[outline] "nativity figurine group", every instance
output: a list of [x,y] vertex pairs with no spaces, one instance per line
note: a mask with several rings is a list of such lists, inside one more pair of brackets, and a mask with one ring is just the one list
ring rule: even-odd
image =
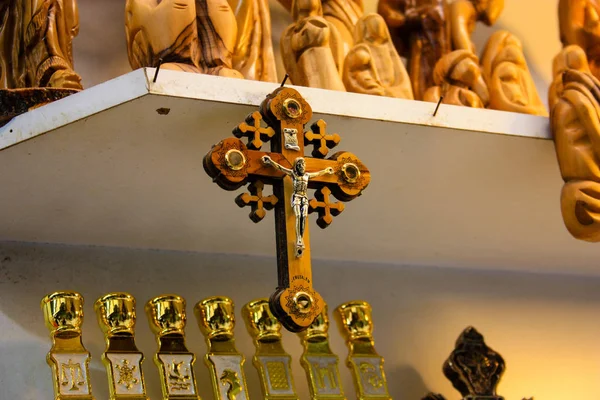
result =
[[[379,0],[378,13],[364,13],[363,0],[278,0],[290,12],[292,21],[282,34],[278,44],[284,67],[292,84],[333,90],[482,108],[546,115],[524,57],[521,42],[509,32],[501,31],[492,35],[480,59],[470,38],[478,20],[490,26],[497,20],[504,6],[504,0]],[[227,77],[276,82],[284,73],[277,71],[268,0],[125,0],[125,27],[128,56],[132,68],[155,67]],[[3,18],[0,28],[2,52],[0,71],[4,89],[39,87],[81,90],[80,78],[73,70],[71,43],[78,30],[77,0],[19,0],[0,6]]]
[[[476,23],[494,24],[504,8],[504,0],[379,0],[378,13],[365,14],[361,0],[280,0],[281,4],[291,12],[292,23],[284,30],[279,42],[283,64],[292,84],[326,89],[407,99],[413,99],[479,108],[486,108],[547,116],[524,57],[522,45],[518,38],[506,31],[495,32],[490,38],[480,58],[471,39]],[[271,32],[269,8],[265,0],[189,0],[183,1],[127,0],[127,31],[129,56],[132,67],[156,66],[161,59],[164,67],[217,75],[275,82],[277,76]]]

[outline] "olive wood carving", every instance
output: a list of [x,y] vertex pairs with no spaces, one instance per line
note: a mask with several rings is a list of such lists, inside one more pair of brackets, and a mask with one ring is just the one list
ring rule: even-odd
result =
[[78,34],[79,28],[78,10],[76,0],[19,0],[15,1],[3,1],[0,5],[0,65],[1,77],[0,88],[8,89],[45,87],[78,90],[82,89],[80,76],[74,72],[73,65],[72,40]]
[[379,0],[378,11],[386,21],[399,54],[407,58],[408,62],[408,70],[415,99],[422,100],[425,92],[429,87],[434,86],[433,71],[438,60],[451,51],[449,15],[447,0]]
[[443,97],[442,103],[477,108],[485,108],[489,102],[489,96],[488,89],[480,70],[478,58],[469,50],[457,50],[444,56],[437,64],[434,71],[434,81],[436,86],[429,88],[424,95],[424,100],[437,103],[442,95]]
[[345,91],[341,76],[343,61],[343,47],[339,33],[333,25],[322,17],[323,13],[320,0],[294,0],[292,8],[292,15],[294,22],[283,33],[280,44],[285,68],[293,84],[303,86]]
[[[354,28],[359,19],[364,13],[364,9],[363,0],[322,0],[323,17],[329,22],[335,26],[339,32],[343,47],[343,56],[345,57],[354,44]],[[278,0],[288,11],[292,11],[292,0]]]
[[65,97],[82,89],[80,76],[74,72],[73,64],[72,41],[79,31],[78,9],[76,0],[18,0],[14,1],[1,1],[0,9],[0,127],[14,117],[24,113],[31,109]]
[[596,78],[600,78],[600,0],[559,0],[559,18],[560,38],[563,46],[573,45],[577,45],[581,47],[587,56],[589,63],[589,68]]
[[494,109],[544,116],[548,114],[538,94],[523,54],[521,42],[517,37],[506,31],[497,31],[490,38],[486,45],[481,59],[484,78],[488,86],[490,98],[489,108]]
[[346,57],[344,64],[343,82],[347,90],[351,92],[410,99],[414,98],[408,74],[392,42],[391,37],[384,20],[379,14],[368,14],[359,19],[355,28],[354,37],[355,45]]
[[[592,242],[600,242],[600,83],[585,67],[580,64],[583,51],[573,46],[567,46],[556,58],[554,63],[556,76],[555,81],[562,78],[562,85],[555,85],[555,99],[550,119],[559,164],[564,183],[561,195],[561,211],[566,228],[575,238]],[[577,58],[576,68],[560,68]]]
[[450,13],[452,44],[452,48],[455,50],[463,49],[468,50],[476,54],[475,46],[471,40],[471,37],[476,25],[476,21],[480,21],[488,26],[492,26],[496,21],[500,15],[504,7],[504,0],[454,0],[451,4],[449,9]]
[[271,82],[277,82],[277,74],[271,34],[271,19],[268,0],[229,0],[229,4],[234,11],[237,22],[237,41],[233,55],[233,68],[241,73],[247,79]]
[[587,58],[582,48],[576,45],[571,45],[564,48],[553,60],[553,76],[554,78],[549,89],[549,106],[551,110],[558,101],[564,87],[563,82],[563,73],[568,70],[576,70],[587,74],[591,74]]
[[133,69],[157,66],[162,57],[162,68],[240,78],[242,74],[232,69],[233,53],[237,35],[237,25],[234,14],[226,0],[164,0],[159,2],[155,0],[126,0],[126,30],[129,60]]

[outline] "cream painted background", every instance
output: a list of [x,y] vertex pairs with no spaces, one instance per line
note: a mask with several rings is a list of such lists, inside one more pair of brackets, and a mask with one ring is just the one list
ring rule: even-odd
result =
[[[76,70],[81,74],[85,88],[92,86],[130,71],[127,55],[124,30],[124,0],[79,0],[81,27],[79,35],[74,42]],[[521,38],[529,65],[541,96],[546,101],[548,84],[551,80],[551,60],[560,49],[560,43],[558,33],[557,0],[505,0],[505,9],[497,24],[491,29],[479,23],[474,38],[480,52],[491,32],[498,29],[507,29]],[[279,38],[283,30],[291,20],[287,12],[276,0],[271,0],[274,45],[278,58]],[[367,12],[375,12],[377,5],[377,0],[365,0],[365,8]],[[283,76],[283,68],[280,60],[278,60],[278,73]]]

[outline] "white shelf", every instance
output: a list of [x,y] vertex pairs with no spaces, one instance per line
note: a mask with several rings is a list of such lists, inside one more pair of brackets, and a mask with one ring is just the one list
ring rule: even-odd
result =
[[[154,69],[139,70],[15,118],[0,131],[0,240],[262,255],[273,255],[275,248],[272,214],[257,226],[247,218],[248,210],[238,209],[233,200],[238,192],[226,192],[217,187],[204,172],[201,159],[213,144],[226,137],[277,85],[163,70],[153,84]],[[364,161],[372,173],[372,182],[364,195],[348,204],[345,210],[325,232],[310,222],[314,258],[421,265],[600,275],[597,263],[600,247],[573,240],[563,226],[559,208],[560,176],[546,118],[510,113],[442,105],[436,117],[431,116],[436,104],[298,87],[315,112],[314,119],[325,118],[331,131],[341,133],[342,141],[338,149],[352,151]],[[171,109],[167,116],[156,113],[158,108]]]

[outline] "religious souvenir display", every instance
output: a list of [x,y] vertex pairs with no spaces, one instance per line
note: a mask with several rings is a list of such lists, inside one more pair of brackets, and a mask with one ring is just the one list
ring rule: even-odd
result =
[[229,0],[229,4],[234,12],[237,20],[237,38],[233,58],[233,68],[241,73],[247,79],[271,82],[277,82],[277,74],[271,34],[271,18],[268,0]]
[[153,360],[159,369],[163,400],[200,400],[197,391],[193,368],[196,356],[188,350],[185,343],[186,303],[184,299],[176,295],[164,295],[154,298],[147,302],[145,309],[151,329],[156,336],[159,348]]
[[433,71],[436,64],[441,57],[451,51],[450,26],[448,19],[448,7],[447,0],[380,0],[378,4],[378,12],[382,15],[388,26],[398,52],[408,60],[408,70],[415,99],[422,100],[425,92],[428,88],[434,86]]
[[519,39],[507,31],[497,31],[490,38],[483,52],[481,60],[483,75],[488,87],[490,99],[489,108],[499,110],[544,116],[548,114],[538,94],[523,53],[522,45]]
[[[464,400],[505,400],[497,394],[497,386],[505,369],[505,363],[501,355],[492,350],[485,344],[483,336],[473,327],[467,327],[457,339],[455,348],[444,364],[443,369],[444,374],[461,394]],[[421,400],[445,400],[443,395],[431,393]]]
[[52,347],[46,358],[48,364],[52,370],[54,393],[54,400],[93,400],[89,370],[90,353],[86,350],[82,343],[82,334],[81,327],[83,323],[83,298],[79,293],[62,291],[50,294],[44,297],[41,302],[41,306],[46,325],[49,330],[52,341]]
[[431,87],[425,92],[423,100],[437,103],[443,96],[442,103],[477,108],[485,108],[489,102],[489,95],[487,86],[482,75],[479,65],[478,59],[470,50],[456,50],[443,56],[437,64],[434,71],[434,80],[435,86]]
[[156,67],[162,58],[162,68],[230,77],[243,78],[242,74],[233,69],[233,53],[237,38],[237,23],[234,14],[226,0],[166,0],[158,2],[154,0],[126,0],[126,27],[127,45],[130,65],[134,69],[145,67]]
[[268,299],[258,299],[245,305],[242,310],[242,315],[249,333],[253,339],[256,350],[253,360],[253,364],[257,370],[260,379],[262,392],[264,400],[298,400],[291,369],[291,357],[284,349],[282,345],[281,325],[270,311]]
[[409,99],[413,99],[413,94],[409,76],[392,42],[391,37],[384,20],[379,14],[372,13],[364,16],[358,20],[354,34],[355,44],[346,57],[343,72],[343,81],[347,90],[352,92]]
[[600,0],[559,0],[558,14],[559,18],[560,38],[563,46],[574,45],[581,47],[587,56],[589,64],[589,68],[594,76],[600,80]]
[[281,38],[280,44],[281,52],[285,68],[293,84],[301,86],[315,87],[341,91],[346,91],[341,76],[344,59],[343,45],[340,35],[335,26],[323,18],[323,12],[320,0],[294,0],[292,8],[293,23],[287,27]]
[[[341,139],[339,135],[328,133],[326,121],[320,120],[311,125],[311,131],[305,132],[304,127],[312,117],[312,109],[296,90],[288,87],[281,87],[268,95],[260,107],[260,111],[253,112],[232,132],[237,138],[228,138],[215,145],[204,158],[204,169],[221,188],[235,190],[250,182],[248,192],[237,196],[236,201],[239,207],[251,206],[250,219],[255,222],[261,221],[268,210],[274,208],[277,240],[278,287],[270,300],[271,311],[288,330],[297,332],[307,328],[322,311],[325,304],[320,295],[313,289],[307,216],[310,212],[318,212],[317,224],[324,229],[345,209],[342,203],[332,201],[331,195],[342,201],[349,201],[360,195],[370,182],[370,172],[356,156],[348,152],[338,152],[326,159],[330,149],[338,145]],[[313,145],[312,157],[304,157],[304,145]],[[273,195],[264,194],[265,183],[273,184]],[[263,141],[271,143],[271,152],[261,151]],[[308,188],[317,190],[314,199],[309,199]],[[246,145],[242,139],[248,137]]]
[[234,304],[232,300],[226,297],[211,297],[197,303],[194,310],[200,329],[206,340],[208,350],[205,356],[205,363],[209,369],[213,388],[214,400],[249,400],[248,391],[243,366],[245,360],[243,355],[239,353],[235,346],[234,331],[235,323]]
[[488,26],[492,26],[501,14],[504,7],[504,0],[453,0],[449,7],[452,43],[453,50],[467,50],[476,55],[475,47],[471,39],[471,37],[476,25],[476,21],[480,21]]
[[0,3],[0,98],[0,126],[4,124],[14,117],[36,107],[65,97],[82,89],[81,78],[74,72],[73,63],[72,41],[79,31],[78,9],[76,0],[15,0]]
[[377,352],[374,346],[373,334],[373,324],[371,314],[371,306],[365,301],[352,301],[341,305],[335,310],[335,314],[339,329],[347,344],[349,349],[347,364],[351,372],[358,400],[367,400],[386,399],[391,400],[383,367],[384,359]]
[[101,355],[107,371],[109,386],[110,400],[147,400],[144,378],[142,369],[143,353],[139,351],[135,343],[134,331],[136,320],[136,301],[129,293],[110,293],[98,299],[94,306],[97,316],[99,325],[104,334],[106,342],[106,351]]
[[562,83],[552,87],[549,94],[552,107],[550,122],[553,134],[560,171],[565,182],[561,194],[561,211],[566,228],[575,238],[592,242],[600,242],[600,161],[600,116],[598,111],[600,107],[600,82],[591,74],[582,50],[576,46],[568,46],[555,58],[554,65],[555,80]]
[[327,306],[325,305],[322,312],[309,327],[308,329],[298,334],[304,349],[300,362],[305,371],[309,384],[309,388],[311,400],[346,400],[342,387],[338,365],[340,360],[332,351],[329,344],[329,320]]

